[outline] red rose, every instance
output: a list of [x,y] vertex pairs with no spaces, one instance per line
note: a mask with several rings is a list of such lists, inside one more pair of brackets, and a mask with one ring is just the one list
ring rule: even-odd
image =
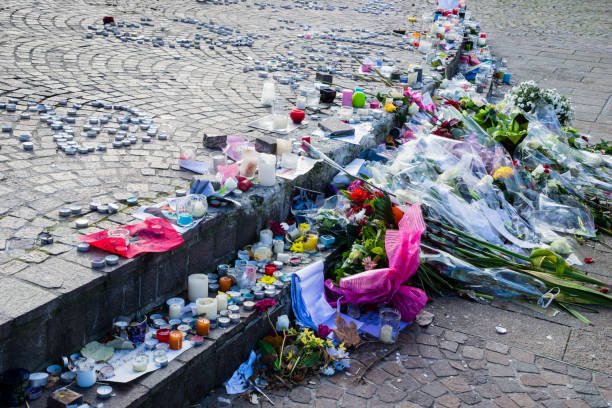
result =
[[361,188],[357,188],[351,192],[350,195],[350,199],[355,202],[360,204],[362,203],[369,198],[369,193]]
[[374,209],[371,204],[367,204],[362,207],[365,209],[365,214],[368,215],[372,215],[374,213]]
[[328,326],[321,324],[318,325],[317,335],[319,338],[324,339],[329,335],[332,331]]

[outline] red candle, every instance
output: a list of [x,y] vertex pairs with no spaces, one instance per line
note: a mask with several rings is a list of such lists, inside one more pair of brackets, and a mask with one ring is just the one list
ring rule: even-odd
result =
[[272,277],[277,268],[276,267],[274,264],[266,264],[264,270],[265,274]]
[[169,343],[169,339],[170,331],[169,329],[158,329],[156,333],[156,337],[159,342],[168,343]]

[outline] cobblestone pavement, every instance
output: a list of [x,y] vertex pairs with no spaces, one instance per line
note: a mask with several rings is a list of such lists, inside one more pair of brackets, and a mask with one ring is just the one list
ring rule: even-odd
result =
[[[379,344],[366,344],[350,356],[353,358],[350,375],[340,374],[330,377],[317,377],[291,390],[284,389],[269,392],[276,407],[348,407],[352,408],[396,407],[400,408],[435,407],[457,408],[462,407],[496,407],[507,408],[530,407],[565,408],[592,407],[607,407],[612,398],[612,376],[586,370],[554,360],[538,356],[531,352],[493,341],[434,326],[422,329],[415,325],[406,329],[400,335],[398,351],[383,361],[376,362],[388,349]],[[227,398],[222,388],[202,402],[202,407],[214,407],[219,396]],[[355,380],[370,363],[375,363],[365,376],[365,384],[355,384]],[[253,406],[243,398],[233,396],[233,407]],[[266,401],[262,406],[271,407]]]
[[609,9],[609,2],[602,0],[589,0],[578,2],[567,0],[550,1],[538,0],[474,0],[468,2],[469,8],[481,22],[497,55],[506,58],[515,81],[534,80],[544,87],[555,88],[572,99],[576,109],[574,127],[599,139],[612,140],[612,64],[610,39],[611,23],[605,12]]
[[[87,234],[134,222],[130,214],[135,210],[118,201],[134,195],[150,202],[183,186],[194,176],[178,169],[179,146],[202,147],[202,134],[237,134],[252,140],[263,133],[248,127],[247,123],[269,113],[259,102],[263,80],[255,67],[266,66],[269,60],[278,56],[279,70],[274,75],[293,76],[299,84],[313,81],[317,66],[336,66],[335,81],[352,88],[358,84],[346,77],[356,66],[349,56],[348,47],[364,51],[363,57],[383,56],[389,62],[401,61],[403,66],[420,62],[423,55],[399,49],[399,38],[390,34],[388,28],[404,25],[407,13],[419,16],[427,3],[412,4],[397,0],[376,3],[381,15],[363,14],[352,9],[363,5],[348,0],[312,3],[297,1],[274,5],[254,0],[199,3],[195,0],[176,1],[32,0],[5,0],[0,6],[0,103],[16,103],[15,113],[0,108],[0,126],[12,126],[12,131],[0,134],[0,297],[11,299],[0,306],[0,321],[5,322],[94,280],[100,273],[78,266],[74,248],[79,234]],[[39,120],[47,115],[37,113],[39,104],[54,106],[57,115],[69,118],[64,124],[74,129],[74,139],[83,146],[94,148],[100,143],[106,143],[108,151],[69,156],[56,149],[55,135],[61,134]],[[117,124],[128,106],[142,118],[153,120],[156,125],[171,125],[169,140],[142,141],[146,133],[137,123]],[[334,49],[326,41],[302,38],[311,28],[317,31],[343,27],[342,36],[394,47],[340,41]],[[119,28],[149,40],[123,42],[102,29],[102,17],[110,15],[130,25]],[[58,208],[75,204],[81,205],[91,227],[77,230],[74,223],[78,216],[59,218]],[[119,213],[110,215],[87,211],[90,201],[119,204]],[[114,137],[121,132],[137,135],[137,143],[128,147],[112,148]],[[292,106],[296,91],[277,82],[277,92]],[[230,45],[223,40],[251,34],[252,47]],[[54,235],[55,244],[41,248],[36,238],[45,229]],[[179,46],[180,39],[195,40],[196,33],[202,35],[200,48]],[[19,136],[28,134],[35,149],[24,152]],[[87,137],[87,126],[101,129],[96,138]],[[151,40],[161,36],[166,46],[154,47]],[[70,123],[73,103],[82,105]],[[236,30],[226,36],[222,26]],[[309,135],[315,124],[302,131]],[[18,310],[5,305],[20,303]],[[209,154],[200,149],[200,158]],[[344,142],[328,141],[339,146]],[[96,101],[107,102],[98,107]]]
[[[421,54],[403,51],[396,47],[398,39],[389,34],[377,35],[378,28],[405,24],[405,14],[420,14],[421,7],[398,1],[388,1],[389,8],[376,17],[351,10],[357,4],[346,1],[334,2],[334,10],[326,10],[327,2],[313,7],[299,1],[285,3],[283,7],[257,6],[255,2],[230,2],[226,5],[202,4],[195,1],[127,1],[130,12],[103,1],[8,1],[0,5],[0,26],[3,34],[0,43],[0,101],[7,102],[12,98],[18,103],[16,113],[0,111],[0,125],[13,124],[13,132],[0,134],[0,194],[4,199],[0,205],[0,262],[19,256],[36,245],[35,238],[44,229],[52,229],[63,241],[74,242],[74,218],[62,223],[57,212],[62,205],[76,203],[85,206],[92,199],[102,203],[133,195],[150,200],[186,184],[177,162],[181,145],[201,146],[202,134],[240,134],[252,138],[258,133],[245,125],[268,111],[259,104],[262,81],[257,71],[243,71],[259,62],[262,67],[274,56],[292,58],[295,65],[280,66],[280,74],[297,76],[313,82],[317,66],[336,65],[338,82],[355,85],[354,81],[340,77],[356,67],[345,47],[383,55],[391,61],[402,60],[404,66],[421,60]],[[56,151],[55,132],[39,120],[41,115],[33,111],[28,119],[19,117],[29,108],[28,103],[56,105],[66,99],[68,107],[57,106],[58,115],[69,114],[71,102],[83,104],[72,127],[75,133],[74,139],[87,147],[106,142],[108,152],[71,156]],[[121,131],[115,121],[123,112],[110,109],[115,105],[130,106],[157,124],[174,126],[170,140],[141,143],[140,138],[147,134],[132,123],[125,132],[138,135],[139,141],[130,148],[112,149],[113,130]],[[347,37],[369,36],[368,40],[396,46],[390,48],[338,41],[338,48],[331,49],[325,41],[299,39],[307,31],[300,24],[308,24],[314,31],[343,26]],[[104,15],[111,15],[133,26],[119,29],[148,37],[149,41],[124,43],[112,35],[99,35],[90,27],[101,29]],[[197,25],[181,21],[186,18],[239,30],[227,37]],[[252,34],[253,47],[235,47],[217,41]],[[103,118],[104,114],[113,114],[108,124],[96,123],[90,126],[101,128],[98,137],[88,138],[85,133],[90,120]],[[179,47],[178,40],[193,39],[196,34],[204,35],[199,49]],[[28,133],[34,145],[34,152],[24,152],[17,136]],[[297,93],[287,85],[277,85],[280,94],[291,102]],[[126,219],[121,214],[96,227],[106,228],[115,222],[124,223]],[[154,47],[150,39],[163,37],[166,47]],[[144,15],[153,26],[136,26]],[[107,107],[94,107],[92,101],[108,101]],[[89,221],[96,222],[105,217],[92,214]]]

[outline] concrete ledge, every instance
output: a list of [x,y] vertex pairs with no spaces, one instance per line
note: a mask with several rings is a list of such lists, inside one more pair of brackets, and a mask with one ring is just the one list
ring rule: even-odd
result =
[[[259,316],[257,312],[242,313],[242,322],[226,329],[219,328],[210,332],[215,341],[206,341],[203,346],[188,350],[169,363],[167,367],[155,371],[127,384],[112,384],[115,395],[104,404],[116,408],[153,408],[166,406],[171,407],[182,407],[192,402],[196,402],[231,376],[237,367],[246,360],[259,339],[270,331],[270,326],[266,315]],[[290,288],[287,284],[280,295],[276,297],[277,305],[268,312],[274,322],[277,316],[290,313]],[[93,406],[100,401],[96,396],[96,385],[85,390],[73,385],[69,388],[83,395],[86,402]],[[43,408],[47,406],[47,398],[50,392],[60,387],[55,385],[51,390],[47,390],[39,399],[28,404],[33,408]]]
[[[73,245],[59,244],[42,248],[56,254],[51,256],[38,250],[36,255],[49,258],[39,264],[27,264],[17,261],[10,267],[20,269],[17,273],[7,276],[0,271],[0,297],[13,306],[11,316],[0,315],[0,371],[13,367],[24,367],[32,371],[40,369],[108,332],[116,315],[131,315],[138,310],[146,313],[162,303],[168,298],[185,291],[188,274],[213,271],[217,264],[230,260],[238,249],[256,240],[257,232],[264,227],[269,219],[277,220],[286,218],[290,210],[290,196],[295,186],[323,191],[336,172],[324,163],[318,163],[313,170],[291,182],[280,180],[278,185],[268,188],[257,187],[240,197],[242,207],[219,210],[208,214],[206,220],[183,236],[185,243],[175,250],[158,254],[147,254],[131,259],[121,259],[118,265],[98,271],[90,268],[91,258],[107,254],[95,248],[84,254],[77,252]],[[373,124],[372,137],[364,138],[363,146],[325,139],[313,141],[319,148],[340,163],[347,164],[367,147],[382,142],[392,126],[392,115],[387,115]]]

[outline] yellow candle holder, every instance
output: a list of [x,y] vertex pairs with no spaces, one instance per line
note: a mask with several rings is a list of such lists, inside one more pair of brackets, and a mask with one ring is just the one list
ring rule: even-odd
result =
[[306,235],[306,239],[303,245],[303,250],[306,252],[314,252],[316,251],[319,237],[318,234],[311,233],[311,234]]

